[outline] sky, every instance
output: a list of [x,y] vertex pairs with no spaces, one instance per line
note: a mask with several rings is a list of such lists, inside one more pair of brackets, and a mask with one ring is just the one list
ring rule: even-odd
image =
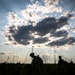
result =
[[32,47],[33,49],[33,53],[34,51],[35,55],[41,55],[39,56],[43,59],[44,63],[54,63],[54,61],[55,59],[57,63],[58,61],[58,56],[61,55],[62,55],[63,59],[69,62],[72,60],[74,63],[75,61],[75,26],[75,0],[0,0],[0,63],[5,62],[11,62],[15,63],[17,62],[26,63],[30,63],[31,61],[31,59],[29,55],[32,51]]

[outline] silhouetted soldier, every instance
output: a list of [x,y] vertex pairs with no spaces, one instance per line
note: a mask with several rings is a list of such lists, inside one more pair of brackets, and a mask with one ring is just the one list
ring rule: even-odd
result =
[[59,74],[57,75],[66,75],[67,73],[67,69],[63,69],[66,68],[66,65],[64,65],[68,63],[62,59],[62,56],[59,56],[58,66],[59,72],[58,71]]
[[32,57],[32,63],[31,61],[32,69],[32,74],[37,75],[42,73],[42,68],[43,60],[38,56],[40,55],[36,56],[34,55],[36,54],[32,53],[31,52],[30,57]]
[[67,62],[63,60],[61,56],[59,56],[59,59],[58,64],[67,64]]
[[73,61],[71,60],[70,64],[73,64]]
[[43,64],[43,60],[38,56],[40,55],[36,56],[34,55],[36,54],[32,53],[29,55],[33,58],[31,64],[34,65],[42,65]]

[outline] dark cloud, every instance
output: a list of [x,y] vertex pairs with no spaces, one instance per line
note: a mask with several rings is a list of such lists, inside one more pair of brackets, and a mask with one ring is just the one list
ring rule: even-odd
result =
[[49,41],[47,37],[42,38],[42,37],[38,38],[35,38],[33,41],[34,44],[38,43],[36,44],[41,44],[46,42]]
[[44,19],[38,23],[37,24],[34,28],[34,29],[37,33],[38,35],[43,36],[47,34],[48,33],[52,33],[56,32],[56,30],[68,24],[68,19],[71,17],[67,16],[62,16],[58,19],[57,19],[54,17],[49,17]]
[[15,31],[17,31],[15,26],[13,24],[10,28],[9,26],[9,32],[13,34],[17,32]]
[[[42,37],[49,33],[51,33],[51,36],[58,37],[62,37],[60,36],[64,37],[68,35],[68,32],[64,30],[60,31],[57,32],[57,29],[59,29],[68,24],[68,19],[72,16],[68,14],[67,16],[62,16],[58,19],[57,19],[54,17],[49,17],[44,19],[36,24],[36,26],[29,25],[25,26],[23,25],[19,26],[15,26],[13,25],[8,28],[8,32],[9,31],[6,35],[7,38],[8,36],[8,40],[11,41],[15,40],[15,44],[16,43],[24,45],[27,45],[31,43],[28,41],[33,40],[34,45],[36,43],[40,43],[38,44],[44,43],[48,41],[49,41],[47,37],[45,38]],[[34,36],[35,36],[38,35],[42,38],[34,38]],[[35,33],[35,34],[36,35],[32,35],[32,33]],[[38,32],[36,33],[34,32]]]
[[34,29],[37,33],[38,35],[43,36],[50,32],[53,32],[54,29],[56,29],[56,26],[54,26],[56,23],[56,19],[53,17],[49,18],[46,18],[39,22],[37,24],[34,28]]
[[29,40],[32,40],[33,38],[31,34],[32,25],[28,25],[30,26],[24,26],[18,27],[18,30],[16,32],[13,36],[14,38],[18,43],[26,45],[29,44]]
[[48,46],[62,46],[68,44],[66,45],[71,45],[75,43],[75,38],[71,37],[67,38],[63,38],[49,43]]
[[6,37],[10,38],[9,39],[9,41],[14,40],[10,37],[13,37],[16,42],[20,44],[26,45],[29,44],[29,40],[33,39],[32,35],[31,34],[32,25],[28,25],[30,26],[18,26],[16,30],[16,27],[14,26],[9,27],[9,33],[13,34]]
[[10,35],[8,37],[9,42],[10,41],[12,41],[12,39]]
[[60,30],[62,31],[57,31],[49,36],[53,37],[67,37],[68,36],[68,32],[65,30]]
[[1,52],[0,51],[0,55],[5,55],[7,53]]

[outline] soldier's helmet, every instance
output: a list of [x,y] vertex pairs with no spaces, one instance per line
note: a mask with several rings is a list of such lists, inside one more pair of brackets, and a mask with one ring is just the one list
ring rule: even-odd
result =
[[63,57],[59,56],[59,60],[60,59]]
[[30,56],[33,57],[35,56],[34,53],[31,53]]

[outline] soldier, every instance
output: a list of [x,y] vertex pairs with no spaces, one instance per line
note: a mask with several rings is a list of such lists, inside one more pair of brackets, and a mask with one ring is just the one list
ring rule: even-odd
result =
[[63,60],[61,56],[59,56],[59,59],[58,64],[67,64],[67,62]]
[[31,71],[32,69],[32,74],[35,75],[41,75],[42,73],[42,67],[43,61],[39,56],[38,54],[36,57],[34,53],[32,53],[31,52],[30,57],[32,57],[32,61],[31,64],[32,68]]
[[62,58],[62,56],[59,56],[58,66],[59,72],[58,70],[58,75],[65,75],[65,74],[64,70],[66,61],[65,62]]
[[36,65],[42,65],[43,64],[43,60],[38,56],[40,55],[36,56],[34,55],[36,54],[32,53],[29,55],[33,58],[31,64]]

